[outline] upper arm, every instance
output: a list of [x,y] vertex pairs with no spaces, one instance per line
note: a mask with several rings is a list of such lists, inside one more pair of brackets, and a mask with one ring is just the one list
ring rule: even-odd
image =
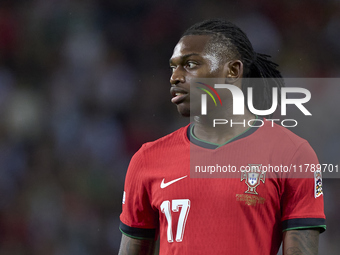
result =
[[304,143],[294,154],[293,158],[291,160],[292,165],[301,166],[302,170],[290,172],[282,179],[281,194],[281,201],[282,229],[283,231],[307,229],[319,229],[321,233],[326,229],[324,209],[324,203],[322,187],[321,171],[316,169],[316,165],[318,165],[318,160],[315,153],[308,143]]
[[122,212],[120,216],[121,223],[120,226],[120,230],[126,235],[138,239],[153,239],[156,235],[156,230],[158,227],[158,208],[152,204],[152,193],[151,186],[152,188],[150,177],[144,163],[144,155],[142,149],[133,156],[130,162],[126,176],[123,197],[122,208]]
[[283,254],[286,255],[318,255],[318,251],[319,229],[307,229],[303,230],[289,230],[284,232],[283,235]]
[[[283,245],[283,254],[286,255],[292,254],[297,255],[303,254],[304,255],[318,254],[318,246],[319,234],[323,232],[326,228],[325,221],[321,173],[314,168],[306,168],[300,173],[295,173],[289,178],[284,179],[283,194],[281,198],[282,214]],[[315,153],[308,143],[304,143],[294,155],[291,161],[293,165],[306,167],[314,165],[315,167],[319,163]]]
[[155,247],[155,242],[158,225],[158,210],[152,206],[150,195],[152,193],[150,190],[150,182],[147,175],[145,169],[143,149],[140,149],[133,157],[130,162],[125,181],[124,192],[122,206],[122,212],[120,216],[121,222],[119,228],[123,234],[119,253],[120,255],[131,254],[140,254],[142,255],[153,254]]
[[152,255],[154,254],[155,246],[155,241],[152,239],[135,239],[127,236],[123,234],[122,237],[119,253],[119,255]]

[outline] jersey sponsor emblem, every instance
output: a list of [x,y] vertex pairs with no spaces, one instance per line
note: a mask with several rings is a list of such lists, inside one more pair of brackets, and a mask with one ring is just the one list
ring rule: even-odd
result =
[[250,167],[250,171],[248,172],[243,171],[241,174],[241,183],[244,179],[248,188],[245,192],[245,193],[258,195],[256,188],[260,183],[261,180],[264,184],[265,182],[265,172],[261,171],[261,164],[248,164]]
[[314,194],[315,198],[316,198],[322,195],[323,194],[322,185],[322,178],[321,171],[315,171],[314,174],[315,182],[314,180],[315,188],[314,186],[315,192]]
[[165,178],[163,179],[160,185],[160,186],[162,189],[167,187],[172,184],[178,181],[187,177],[187,175],[179,178],[166,183],[164,183]]

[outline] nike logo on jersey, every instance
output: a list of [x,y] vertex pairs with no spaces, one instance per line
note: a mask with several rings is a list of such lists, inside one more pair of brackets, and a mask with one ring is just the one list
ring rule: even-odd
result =
[[172,184],[178,181],[187,177],[187,175],[179,178],[166,183],[164,183],[165,178],[163,179],[160,185],[160,186],[162,189],[167,187]]

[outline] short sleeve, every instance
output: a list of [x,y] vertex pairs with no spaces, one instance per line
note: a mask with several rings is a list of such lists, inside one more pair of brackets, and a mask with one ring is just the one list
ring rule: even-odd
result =
[[150,190],[148,190],[149,185],[147,183],[147,179],[145,165],[143,154],[143,146],[132,158],[129,165],[125,180],[124,191],[122,205],[122,212],[120,216],[121,223],[120,224],[120,229],[122,233],[130,237],[140,239],[151,239],[155,238],[158,221],[158,212],[153,209],[151,205]]
[[324,210],[324,204],[322,188],[322,184],[321,171],[316,171],[313,166],[319,164],[316,154],[309,144],[305,142],[297,149],[291,161],[293,167],[295,166],[296,171],[302,171],[303,175],[301,173],[291,174],[282,180],[283,186],[283,192],[281,197],[282,219],[282,227],[283,231],[299,229],[311,229],[316,228],[323,232],[326,228]]

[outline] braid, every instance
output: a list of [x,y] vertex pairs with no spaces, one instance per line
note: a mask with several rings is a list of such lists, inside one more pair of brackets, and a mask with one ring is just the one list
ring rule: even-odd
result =
[[[210,44],[219,44],[216,50],[226,59],[238,58],[242,61],[244,68],[244,78],[259,78],[251,80],[251,85],[253,88],[253,104],[256,109],[261,110],[265,110],[270,108],[272,104],[272,88],[277,87],[279,92],[278,99],[280,103],[280,97],[281,88],[284,84],[281,74],[277,69],[278,65],[268,59],[270,55],[260,54],[255,52],[246,34],[238,27],[232,23],[221,19],[211,19],[196,24],[189,28],[182,36],[193,35],[211,35],[212,37]],[[247,89],[250,85],[249,79],[243,79],[242,88],[244,95],[247,95]]]

